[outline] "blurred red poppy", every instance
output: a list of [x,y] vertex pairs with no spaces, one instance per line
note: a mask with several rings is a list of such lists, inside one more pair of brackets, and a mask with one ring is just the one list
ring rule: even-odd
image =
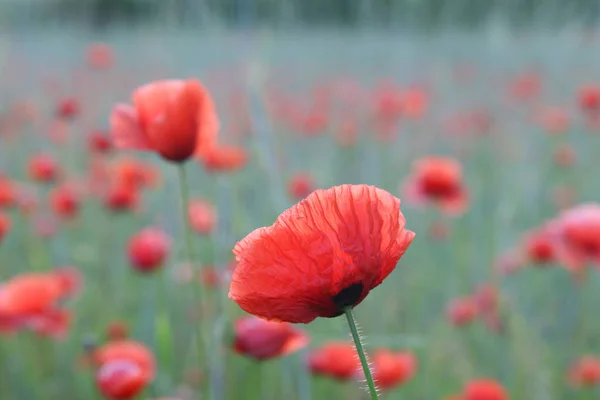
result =
[[28,165],[28,170],[29,176],[33,181],[46,183],[51,182],[57,179],[59,175],[59,168],[57,163],[53,157],[47,154],[36,154],[30,158]]
[[447,309],[447,319],[454,325],[461,327],[474,321],[479,314],[478,306],[474,299],[470,296],[456,298],[450,303]]
[[67,119],[71,119],[77,116],[80,112],[80,103],[76,98],[72,97],[67,97],[60,100],[57,106],[56,112],[56,116],[62,118]]
[[455,160],[451,158],[438,156],[431,156],[419,160],[414,164],[413,171],[409,178],[404,182],[402,191],[407,200],[418,205],[430,201],[437,205],[443,211],[450,214],[462,214],[466,209],[468,205],[468,194],[462,178],[462,170],[460,164]]
[[109,152],[112,148],[112,142],[110,138],[105,132],[95,131],[90,134],[88,141],[89,150],[94,153],[104,154]]
[[[407,351],[397,352],[386,350],[379,350],[374,353],[371,360],[373,378],[380,389],[387,390],[392,389],[403,384],[412,378],[416,372],[417,366],[417,359],[412,353]],[[362,374],[358,376],[365,377]]]
[[569,369],[567,376],[569,383],[575,386],[595,386],[600,384],[600,358],[590,355],[586,355],[574,362]]
[[218,145],[205,151],[202,159],[205,167],[208,171],[229,171],[229,172],[241,169],[246,165],[248,158],[246,150],[240,147]]
[[12,222],[9,216],[1,212],[0,213],[0,243],[2,243],[2,241],[7,234],[10,230],[12,225]]
[[165,159],[172,162],[183,162],[195,154],[201,155],[205,149],[212,147],[218,133],[219,125],[213,102],[209,92],[196,80],[171,80],[153,82],[139,88],[133,93],[134,106],[119,104],[113,110],[111,116],[111,130],[115,147],[123,149],[154,151],[158,153]]
[[594,112],[600,110],[600,86],[593,84],[588,84],[581,86],[578,90],[578,102],[580,107],[583,111],[587,111]]
[[235,351],[246,356],[259,360],[265,360],[290,354],[295,352],[306,346],[310,340],[308,336],[302,331],[287,323],[270,322],[256,317],[245,317],[236,321],[234,326],[235,334],[233,346]]
[[0,208],[7,207],[11,207],[16,205],[18,197],[17,190],[13,182],[1,176],[0,177]]
[[118,359],[102,364],[96,373],[96,383],[99,390],[107,399],[116,400],[129,400],[134,398],[143,391],[149,382],[139,365],[131,361],[123,359]]
[[554,262],[556,259],[555,243],[553,237],[547,229],[542,227],[542,228],[537,229],[530,232],[525,236],[523,247],[526,258],[532,263],[538,265],[543,265]]
[[104,204],[110,211],[117,212],[134,211],[139,207],[140,201],[139,191],[135,186],[124,183],[112,183],[109,187],[104,195]]
[[120,183],[138,188],[145,187],[152,187],[156,185],[160,176],[158,171],[155,167],[148,163],[143,162],[134,158],[125,158],[119,160],[111,166],[114,179],[117,183]]
[[77,190],[72,185],[64,184],[55,188],[50,194],[50,204],[52,209],[57,216],[66,219],[70,219],[78,215],[80,204],[80,196]]
[[273,225],[255,230],[235,246],[234,253],[238,262],[231,281],[229,297],[249,313],[271,320],[308,323],[318,317],[334,317],[340,315],[346,307],[355,307],[393,271],[397,263],[411,243],[416,234],[405,229],[405,220],[400,208],[400,200],[384,190],[365,185],[342,185],[326,190],[318,190],[280,215]]
[[356,377],[360,368],[360,362],[356,354],[356,351],[352,343],[346,342],[329,342],[316,349],[312,350],[308,358],[308,365],[310,370],[313,375],[321,375],[330,377],[339,380],[349,380]]
[[189,206],[188,213],[190,225],[195,232],[202,235],[207,235],[211,233],[216,226],[217,218],[216,210],[212,204],[205,200],[192,200]]
[[119,321],[113,321],[106,326],[105,334],[108,340],[113,341],[121,340],[126,339],[129,335],[129,329],[126,323]]
[[501,384],[494,380],[490,379],[479,379],[470,381],[466,385],[462,397],[463,400],[509,400],[509,396],[507,391]]
[[128,248],[128,255],[131,265],[141,272],[150,272],[161,267],[169,255],[171,244],[171,240],[161,229],[151,227],[144,229],[133,235],[129,241]]
[[95,69],[108,69],[113,65],[114,61],[114,54],[112,48],[108,44],[102,43],[92,43],[86,50],[86,60],[89,66]]
[[92,356],[95,365],[99,367],[109,362],[117,360],[125,360],[133,363],[139,367],[146,378],[148,382],[152,381],[155,375],[155,359],[150,349],[143,344],[133,340],[119,340],[115,341],[111,341],[101,347],[94,349]]
[[290,179],[288,186],[288,191],[291,197],[298,200],[302,199],[308,196],[315,188],[315,184],[310,174],[306,173],[298,173],[293,175]]

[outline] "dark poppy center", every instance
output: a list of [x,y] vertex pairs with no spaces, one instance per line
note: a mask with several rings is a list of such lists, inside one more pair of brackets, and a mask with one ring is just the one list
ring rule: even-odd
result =
[[349,306],[352,306],[358,302],[362,293],[363,289],[363,282],[359,282],[351,285],[345,288],[332,298],[333,303],[335,304],[340,311]]

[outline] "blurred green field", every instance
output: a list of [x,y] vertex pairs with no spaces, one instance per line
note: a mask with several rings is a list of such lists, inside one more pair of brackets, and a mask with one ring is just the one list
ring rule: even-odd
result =
[[[14,102],[27,99],[35,103],[41,121],[12,136],[0,134],[0,172],[14,180],[26,182],[28,157],[42,150],[58,157],[69,178],[84,178],[90,165],[85,140],[91,129],[108,129],[108,115],[113,104],[128,100],[132,89],[153,79],[198,77],[213,93],[222,123],[223,142],[246,147],[250,162],[238,173],[208,173],[196,162],[186,164],[191,197],[209,199],[218,209],[218,227],[211,236],[193,238],[199,261],[223,270],[231,263],[233,245],[255,228],[271,224],[279,213],[294,203],[286,187],[294,173],[309,172],[320,189],[348,182],[376,185],[402,198],[400,188],[414,161],[431,154],[450,155],[461,161],[472,203],[461,217],[448,217],[430,208],[419,209],[403,203],[408,228],[418,235],[394,273],[355,310],[368,348],[413,349],[419,364],[414,378],[394,391],[382,393],[382,399],[437,400],[459,392],[468,379],[485,376],[501,381],[515,400],[600,399],[599,390],[573,389],[564,378],[571,362],[585,354],[600,353],[600,325],[595,306],[600,303],[600,278],[593,270],[585,285],[577,286],[563,267],[526,268],[502,277],[496,267],[498,259],[519,245],[524,233],[558,214],[556,189],[569,187],[578,203],[600,199],[600,181],[597,176],[600,135],[586,127],[577,107],[576,90],[581,84],[600,81],[600,37],[573,31],[513,35],[501,28],[491,28],[478,35],[454,33],[432,37],[322,31],[270,34],[266,32],[214,33],[162,31],[113,31],[99,38],[78,30],[0,35],[0,114],[8,113]],[[154,164],[163,176],[157,188],[144,193],[141,210],[135,214],[109,215],[96,197],[87,197],[77,220],[58,223],[58,234],[47,240],[34,236],[31,220],[14,210],[8,211],[15,226],[0,244],[0,280],[28,271],[66,265],[80,267],[86,280],[80,294],[67,301],[75,319],[66,340],[56,341],[26,332],[0,338],[0,400],[98,399],[91,370],[79,362],[87,341],[103,342],[106,325],[117,319],[130,325],[131,337],[152,347],[158,362],[158,376],[141,398],[197,395],[208,381],[214,386],[213,399],[367,399],[361,383],[342,383],[310,376],[305,366],[306,353],[326,341],[349,338],[344,318],[320,319],[304,327],[312,339],[309,348],[291,356],[256,364],[222,346],[206,362],[212,372],[197,389],[187,383],[184,375],[198,366],[188,345],[193,331],[188,316],[192,304],[188,284],[177,283],[177,272],[184,253],[176,169],[150,154],[126,153]],[[365,110],[352,115],[335,112],[323,133],[308,137],[270,119],[266,99],[273,87],[307,101],[316,88],[345,79],[368,91],[389,80],[404,88],[418,83],[431,96],[428,111],[422,119],[402,118],[392,140],[380,141],[368,116],[369,97],[361,98]],[[480,322],[464,328],[453,327],[446,318],[446,307],[452,299],[472,293],[479,284],[499,284],[504,332],[497,335]],[[161,272],[143,277],[128,266],[126,242],[134,232],[151,224],[161,226],[173,239],[173,254]],[[83,114],[68,125],[69,139],[61,145],[47,138],[55,101],[43,88],[49,79],[58,82],[58,94],[78,97]],[[482,110],[491,120],[487,134],[450,134],[445,128],[447,119],[464,110]],[[244,313],[229,299],[225,288],[208,290],[217,310],[208,332],[223,329],[228,338],[232,320]],[[568,132],[549,136],[531,117],[542,106],[559,106],[573,116]],[[113,46],[117,63],[110,70],[85,73],[84,54],[86,47],[97,40]],[[532,71],[539,75],[542,85],[540,96],[527,102],[510,98],[510,86],[517,75]],[[357,145],[345,148],[336,143],[335,129],[346,120],[356,121],[359,129]],[[231,96],[237,93],[247,100],[250,121],[248,133],[240,133]],[[577,154],[571,167],[561,167],[555,163],[555,150],[568,143]],[[456,78],[456,70],[465,65],[476,72],[466,83]],[[440,240],[430,234],[435,223],[447,227],[450,235]],[[173,352],[163,350],[169,325],[175,341]],[[38,186],[35,190],[43,201],[49,189]],[[38,215],[49,215],[43,204]],[[123,155],[116,150],[110,157],[117,159]]]

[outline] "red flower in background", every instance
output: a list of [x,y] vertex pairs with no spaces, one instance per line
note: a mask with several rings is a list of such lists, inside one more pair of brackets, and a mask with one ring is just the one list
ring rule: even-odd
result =
[[150,83],[135,90],[133,97],[134,106],[119,104],[113,110],[111,116],[111,130],[115,147],[123,149],[154,151],[158,153],[165,159],[172,162],[184,162],[195,154],[200,156],[215,143],[219,125],[213,102],[209,92],[196,80],[171,80]]
[[405,220],[400,208],[400,200],[384,190],[365,185],[342,185],[326,190],[318,190],[280,215],[273,225],[255,230],[235,246],[234,251],[238,264],[233,273],[229,295],[244,311],[269,320],[307,323],[318,317],[334,317],[340,315],[344,308],[356,306],[391,273],[416,234],[405,229]]
[[570,384],[580,387],[586,387],[600,385],[600,358],[590,355],[586,355],[574,362],[571,366],[568,372],[567,378]]
[[112,142],[110,138],[106,133],[98,131],[93,131],[89,137],[88,141],[88,145],[91,152],[95,153],[104,154],[109,152],[112,148]]
[[464,400],[509,400],[509,396],[507,391],[501,384],[494,380],[490,379],[476,379],[478,380],[473,380],[466,384],[461,399]]
[[339,380],[349,380],[355,378],[361,366],[354,347],[352,343],[346,342],[330,342],[314,350],[309,354],[308,361],[308,365],[310,370],[313,375],[321,375],[330,377]]
[[202,235],[207,235],[212,233],[217,221],[217,214],[213,205],[207,201],[203,200],[194,200],[190,202],[188,213],[190,225],[195,232]]
[[161,229],[151,227],[141,230],[130,238],[128,245],[128,255],[130,264],[141,272],[150,272],[162,266],[166,260],[170,252],[171,244],[171,240]]
[[415,204],[421,204],[425,202],[432,202],[438,206],[441,210],[450,214],[460,214],[464,212],[468,205],[468,195],[467,190],[463,181],[461,166],[457,161],[451,158],[438,156],[431,156],[419,160],[414,164],[412,173],[404,184],[402,190],[407,200]]
[[295,199],[302,199],[308,196],[315,188],[315,184],[310,174],[306,173],[297,173],[291,177],[288,186],[288,191],[291,197]]
[[528,233],[525,237],[523,245],[524,252],[526,257],[529,262],[539,265],[542,265],[555,262],[556,258],[556,245],[554,239],[548,229],[544,228],[540,228]]
[[47,154],[38,154],[31,157],[28,163],[28,173],[30,178],[35,181],[38,182],[46,183],[55,181],[60,174],[58,165],[53,157]]
[[510,87],[510,90],[512,97],[521,100],[530,100],[538,97],[541,91],[542,87],[540,76],[536,73],[532,72],[528,72],[520,75],[515,78]]
[[218,145],[204,151],[202,160],[205,168],[209,171],[229,171],[229,172],[241,169],[246,165],[248,158],[246,150],[240,147],[235,147]]
[[10,230],[12,225],[12,222],[9,216],[0,212],[0,243],[1,245],[2,241],[6,235]]
[[447,318],[452,324],[460,327],[468,324],[474,321],[479,316],[479,309],[477,304],[471,296],[467,296],[453,300],[448,307],[447,312]]
[[66,219],[70,219],[78,215],[80,204],[80,194],[72,185],[64,184],[54,189],[50,194],[50,204],[52,209],[57,216]]
[[0,176],[0,208],[5,207],[11,207],[17,205],[18,195],[17,190],[13,182],[7,179]]
[[110,211],[117,212],[133,211],[138,208],[140,201],[139,190],[134,186],[124,183],[112,183],[109,187],[104,195],[104,204]]
[[291,324],[285,323],[271,322],[255,317],[245,317],[236,321],[234,329],[235,331],[235,337],[233,345],[234,350],[239,353],[258,360],[264,360],[282,356],[296,352],[307,345],[311,339],[303,332],[295,328]]
[[580,107],[583,111],[590,112],[597,112],[600,108],[600,86],[593,84],[587,84],[580,87],[577,94],[578,98],[578,102]]
[[105,334],[108,340],[113,341],[121,340],[126,339],[129,335],[129,329],[126,323],[119,321],[113,321],[106,327]]
[[94,43],[87,47],[86,54],[86,60],[89,66],[95,69],[108,69],[113,65],[114,61],[114,54],[112,48],[108,44],[102,43]]
[[68,97],[60,100],[57,106],[56,113],[57,117],[67,119],[71,119],[77,116],[80,112],[80,103],[76,98],[72,97]]
[[536,116],[536,119],[539,125],[549,134],[563,134],[569,130],[571,123],[571,119],[566,110],[556,107],[547,107],[539,111]]
[[155,374],[155,360],[153,355],[149,349],[144,345],[138,342],[131,340],[111,341],[100,348],[94,350],[93,355],[93,359],[95,364],[98,368],[96,375],[96,380],[99,390],[106,396],[112,399],[132,399],[143,390],[147,385],[153,381]]
[[[379,350],[374,353],[371,361],[373,378],[379,388],[384,390],[388,390],[403,384],[414,376],[417,368],[417,359],[412,353],[407,351],[399,352],[395,352],[387,350]],[[365,377],[362,373],[360,376]]]

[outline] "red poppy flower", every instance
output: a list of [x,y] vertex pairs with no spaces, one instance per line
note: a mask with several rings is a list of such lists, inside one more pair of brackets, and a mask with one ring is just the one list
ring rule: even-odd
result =
[[312,178],[309,174],[305,173],[299,173],[292,176],[289,182],[288,187],[288,191],[291,197],[295,199],[302,199],[309,195],[315,188],[315,184]]
[[10,220],[9,216],[0,212],[0,242],[1,244],[3,239],[10,230],[12,225],[11,218]]
[[452,324],[460,327],[468,324],[472,322],[477,318],[479,311],[477,304],[472,297],[468,296],[455,299],[450,304],[447,310],[447,318]]
[[309,354],[308,361],[308,365],[310,370],[313,375],[321,375],[330,377],[339,380],[349,380],[355,378],[361,367],[360,362],[356,354],[353,344],[346,342],[330,342],[314,350]]
[[114,212],[135,211],[139,206],[140,198],[138,189],[134,186],[123,183],[115,183],[110,186],[104,196],[104,205],[110,210]]
[[9,180],[0,176],[0,208],[5,207],[11,207],[16,205],[18,197],[17,190],[14,184]]
[[473,296],[478,308],[481,317],[488,328],[495,332],[500,333],[503,329],[503,323],[500,316],[499,305],[499,293],[497,288],[490,284],[483,284],[478,286]]
[[59,172],[59,168],[54,158],[46,154],[37,154],[29,160],[28,168],[28,172],[31,179],[38,182],[51,182],[57,179]]
[[533,231],[526,235],[524,241],[524,251],[527,259],[534,264],[541,265],[554,262],[556,258],[555,241],[547,229],[542,228]]
[[106,69],[110,68],[113,64],[114,60],[114,56],[112,48],[108,44],[102,43],[94,43],[87,47],[86,54],[86,59],[89,66],[95,69]]
[[423,117],[426,113],[428,108],[429,102],[428,95],[423,89],[419,88],[412,88],[408,89],[401,93],[400,100],[400,105],[403,115],[407,117],[415,119],[419,119]]
[[600,384],[600,358],[588,355],[581,358],[571,365],[570,369],[569,369],[567,378],[570,383],[575,386],[595,386]]
[[80,110],[80,106],[79,102],[76,98],[72,97],[68,97],[59,101],[56,111],[56,115],[61,118],[70,119],[75,117],[79,114]]
[[94,349],[93,354],[93,360],[95,365],[99,367],[107,363],[118,360],[125,360],[133,363],[138,366],[149,383],[155,377],[155,360],[151,351],[143,344],[133,340],[119,340],[117,341],[112,341],[98,348]]
[[117,105],[113,110],[111,116],[111,129],[115,146],[122,149],[154,151],[160,154],[164,159],[174,162],[183,162],[196,153],[200,155],[207,147],[211,147],[216,140],[219,124],[212,99],[208,91],[196,80],[171,80],[150,83],[137,89],[133,94],[134,107],[122,104]]
[[72,316],[70,310],[56,309],[51,309],[44,313],[30,317],[21,321],[22,326],[31,330],[38,335],[55,339],[64,339],[66,336],[72,320]]
[[557,256],[571,271],[580,271],[590,262],[596,265],[600,265],[600,205],[593,203],[588,203],[577,206],[564,212],[554,221],[549,224],[550,231],[555,235]]
[[403,186],[403,192],[406,198],[413,203],[418,205],[428,201],[434,202],[443,211],[452,214],[460,214],[464,212],[468,204],[468,194],[462,179],[462,170],[460,165],[455,159],[444,157],[432,156],[421,159],[414,164],[413,171]]
[[129,329],[126,323],[119,321],[113,321],[106,327],[105,334],[110,341],[114,341],[126,339],[129,335]]
[[95,131],[89,136],[88,143],[89,150],[94,153],[108,153],[112,148],[112,142],[109,136],[103,132]]
[[578,91],[578,100],[580,108],[584,111],[596,111],[600,109],[600,86],[593,84],[587,84],[580,87]]
[[528,72],[518,76],[515,78],[510,88],[511,95],[515,98],[521,100],[530,100],[536,97],[540,94],[542,87],[540,76],[536,73],[532,72]]
[[543,109],[537,113],[536,118],[539,125],[549,134],[562,134],[569,130],[571,120],[569,115],[566,110],[556,107],[549,107]]
[[306,334],[287,323],[270,322],[256,317],[245,317],[236,321],[235,326],[235,337],[233,345],[234,350],[239,353],[258,360],[265,360],[290,354],[295,352],[306,346],[310,340]]
[[199,234],[204,235],[210,234],[213,230],[216,224],[217,218],[216,211],[213,205],[207,201],[203,200],[194,200],[190,203],[188,213],[190,224],[193,230]]
[[148,380],[139,366],[133,362],[128,360],[117,359],[112,361],[107,362],[100,367],[96,373],[96,383],[99,390],[106,398],[114,400],[127,400],[132,399],[138,395],[148,385]]
[[349,147],[353,147],[356,143],[358,138],[358,133],[357,124],[352,121],[345,121],[339,125],[339,126],[335,131],[335,135],[336,143],[341,147],[345,148]]
[[169,254],[171,245],[171,239],[159,229],[155,228],[145,228],[134,235],[130,240],[128,246],[128,254],[131,265],[141,272],[150,272],[162,266]]
[[152,165],[133,158],[124,158],[113,164],[112,174],[113,173],[115,182],[137,187],[135,188],[147,187],[151,187],[156,185],[159,178],[159,172]]
[[463,400],[509,400],[509,396],[508,393],[501,384],[491,379],[477,379],[469,382],[465,387],[462,397]]
[[238,170],[245,166],[248,159],[247,152],[242,147],[235,147],[219,145],[206,150],[202,158],[205,168],[209,171],[233,171]]
[[79,194],[72,186],[65,184],[54,189],[50,195],[50,205],[56,215],[62,218],[69,219],[74,217],[78,214],[80,206],[80,199]]
[[405,229],[405,219],[400,209],[400,200],[384,190],[365,185],[342,185],[326,190],[318,190],[280,215],[273,225],[255,230],[235,246],[234,251],[238,263],[231,281],[229,297],[249,313],[270,320],[307,323],[318,317],[334,317],[342,314],[344,308],[356,306],[393,271],[397,263],[416,235]]
[[399,352],[395,352],[387,350],[379,350],[374,353],[371,361],[373,378],[379,388],[384,390],[388,390],[398,386],[411,379],[415,374],[417,367],[417,360],[413,354],[407,351]]

